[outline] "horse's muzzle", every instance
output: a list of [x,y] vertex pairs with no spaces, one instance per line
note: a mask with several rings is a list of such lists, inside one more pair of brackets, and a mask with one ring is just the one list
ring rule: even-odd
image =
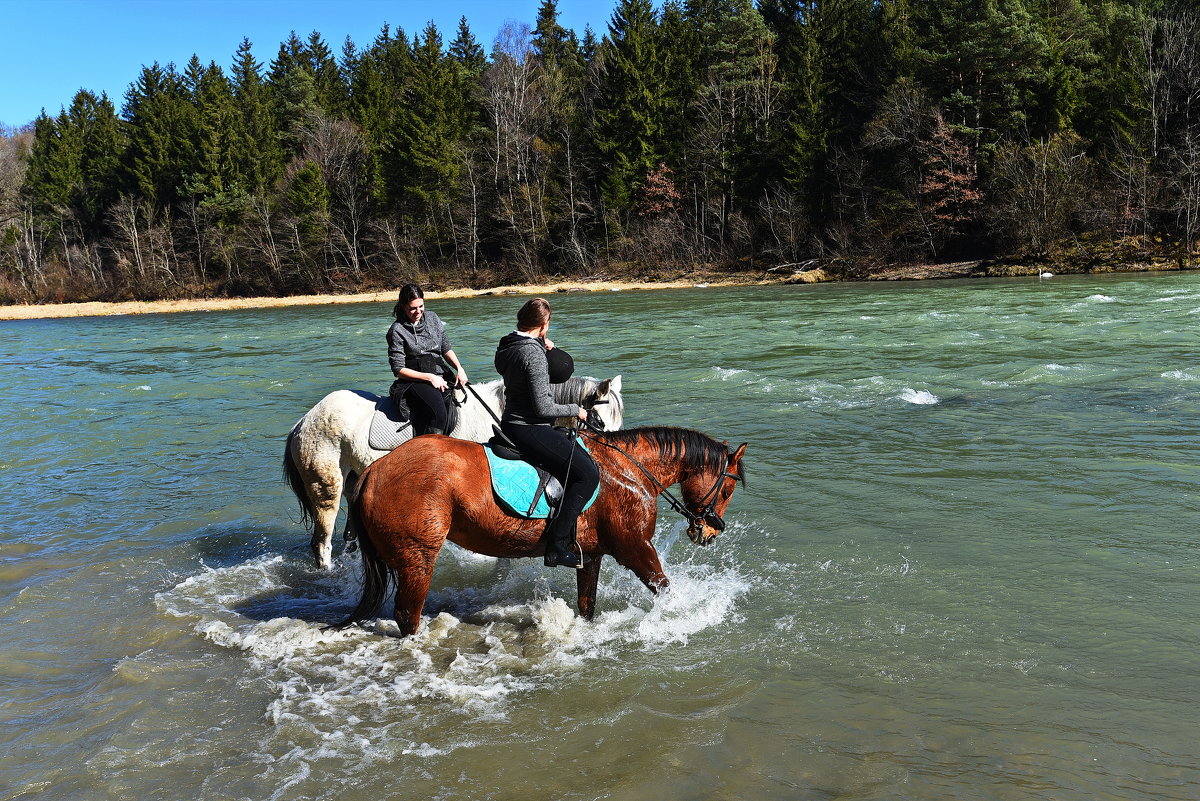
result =
[[720,533],[720,529],[714,527],[703,521],[698,521],[687,528],[687,533],[692,542],[700,546],[706,546],[712,542]]

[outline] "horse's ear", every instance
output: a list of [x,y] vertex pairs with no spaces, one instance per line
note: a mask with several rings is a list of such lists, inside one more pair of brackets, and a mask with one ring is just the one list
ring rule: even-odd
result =
[[611,393],[620,393],[622,389],[622,375],[617,375],[607,383],[609,384],[608,391]]
[[735,463],[739,462],[742,458],[746,449],[747,443],[742,443],[731,456],[730,459],[731,462]]

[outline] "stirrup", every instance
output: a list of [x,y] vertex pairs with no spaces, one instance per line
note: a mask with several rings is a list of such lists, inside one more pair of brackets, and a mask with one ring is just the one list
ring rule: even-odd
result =
[[[558,552],[553,558],[548,551],[544,556],[544,566],[551,567],[561,566],[578,570],[583,568],[584,564],[583,552],[581,546],[575,540],[569,553]],[[563,561],[568,558],[572,561]],[[575,557],[577,552],[578,558]]]

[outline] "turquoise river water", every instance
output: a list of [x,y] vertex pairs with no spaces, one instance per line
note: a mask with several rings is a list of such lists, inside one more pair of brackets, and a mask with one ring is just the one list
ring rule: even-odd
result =
[[[0,323],[0,799],[515,799],[1109,800],[1200,798],[1200,348],[1200,274],[556,294],[553,338],[574,355],[580,373],[624,377],[627,425],[678,424],[747,446],[748,487],[734,495],[726,532],[707,550],[693,547],[664,503],[655,540],[674,586],[658,599],[607,560],[593,624],[573,617],[574,575],[530,560],[495,562],[449,546],[441,556],[421,635],[406,641],[388,635],[390,622],[345,632],[323,631],[358,599],[358,556],[338,554],[333,572],[313,568],[296,505],[279,474],[284,435],[329,390],[387,388],[385,304]],[[473,379],[492,380],[491,358],[522,297],[433,301]]]

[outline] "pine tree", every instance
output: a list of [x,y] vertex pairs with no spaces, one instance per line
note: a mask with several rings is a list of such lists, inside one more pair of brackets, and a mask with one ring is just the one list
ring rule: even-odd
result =
[[129,143],[123,163],[125,189],[161,206],[171,206],[178,197],[186,165],[191,161],[191,148],[195,110],[181,78],[170,64],[165,70],[155,63],[149,67],[144,67],[138,81],[127,91],[122,114],[127,124]]
[[80,147],[79,187],[73,200],[74,207],[86,234],[94,237],[105,232],[104,215],[117,196],[121,153],[124,147],[124,135],[113,104],[104,92],[98,97],[89,91],[81,90],[76,96],[67,114],[71,126],[78,132]]
[[268,82],[271,92],[273,114],[277,122],[280,141],[286,157],[290,158],[299,154],[303,146],[303,132],[321,111],[318,95],[317,81],[306,46],[293,31],[286,42],[282,43],[275,59],[271,62]]
[[455,72],[455,94],[454,103],[461,108],[457,115],[462,125],[456,136],[463,140],[482,134],[484,112],[480,98],[480,82],[487,65],[487,61],[483,48],[476,40],[468,25],[466,17],[461,17],[459,23],[456,36],[447,49],[448,59]]
[[238,118],[232,86],[219,66],[214,63],[199,69],[197,60],[194,65],[189,65],[188,76],[196,114],[190,164],[185,169],[186,195],[209,197],[233,188],[238,176],[235,155],[238,143]]
[[956,131],[967,135],[976,160],[1003,137],[1024,138],[1039,83],[1038,69],[1047,62],[1044,40],[1038,35],[1033,20],[1020,0],[938,0],[922,5],[917,19],[918,53],[923,66],[918,76],[945,111],[947,123]]
[[432,22],[423,30],[423,36],[414,37],[412,71],[403,102],[398,110],[393,138],[386,154],[385,171],[394,207],[408,206],[416,218],[425,220],[447,201],[447,189],[453,185],[459,168],[456,134],[462,130],[462,123],[456,114],[462,110],[454,106],[454,72],[443,56],[441,35]]
[[233,140],[231,144],[232,175],[247,191],[262,195],[271,187],[282,173],[283,157],[278,137],[268,89],[262,78],[261,64],[253,57],[250,39],[243,39],[236,53],[232,71],[232,87],[237,116],[232,126]]
[[544,109],[539,119],[538,135],[544,146],[537,149],[539,156],[538,172],[545,199],[548,243],[552,252],[565,254],[572,265],[582,267],[586,262],[586,246],[584,238],[588,204],[585,169],[590,153],[587,132],[587,117],[584,103],[586,66],[576,35],[559,24],[557,3],[553,0],[544,0],[540,8],[532,42],[537,66],[535,82]]
[[307,59],[308,70],[312,73],[316,102],[329,118],[342,118],[348,113],[349,94],[348,87],[343,78],[343,73],[333,56],[331,49],[327,46],[318,32],[314,30],[310,34],[303,52]]
[[598,148],[606,161],[601,190],[609,210],[624,216],[632,210],[637,191],[649,173],[656,168],[662,157],[664,129],[663,122],[663,89],[666,79],[657,48],[657,19],[650,0],[621,0],[611,16],[608,36],[599,49],[605,65],[596,114],[596,139]]
[[44,109],[33,123],[34,137],[25,178],[25,191],[32,199],[35,212],[44,217],[52,216],[70,206],[76,186],[82,183],[81,158],[81,145],[77,133],[73,130],[65,110],[61,112],[57,119],[46,114]]

